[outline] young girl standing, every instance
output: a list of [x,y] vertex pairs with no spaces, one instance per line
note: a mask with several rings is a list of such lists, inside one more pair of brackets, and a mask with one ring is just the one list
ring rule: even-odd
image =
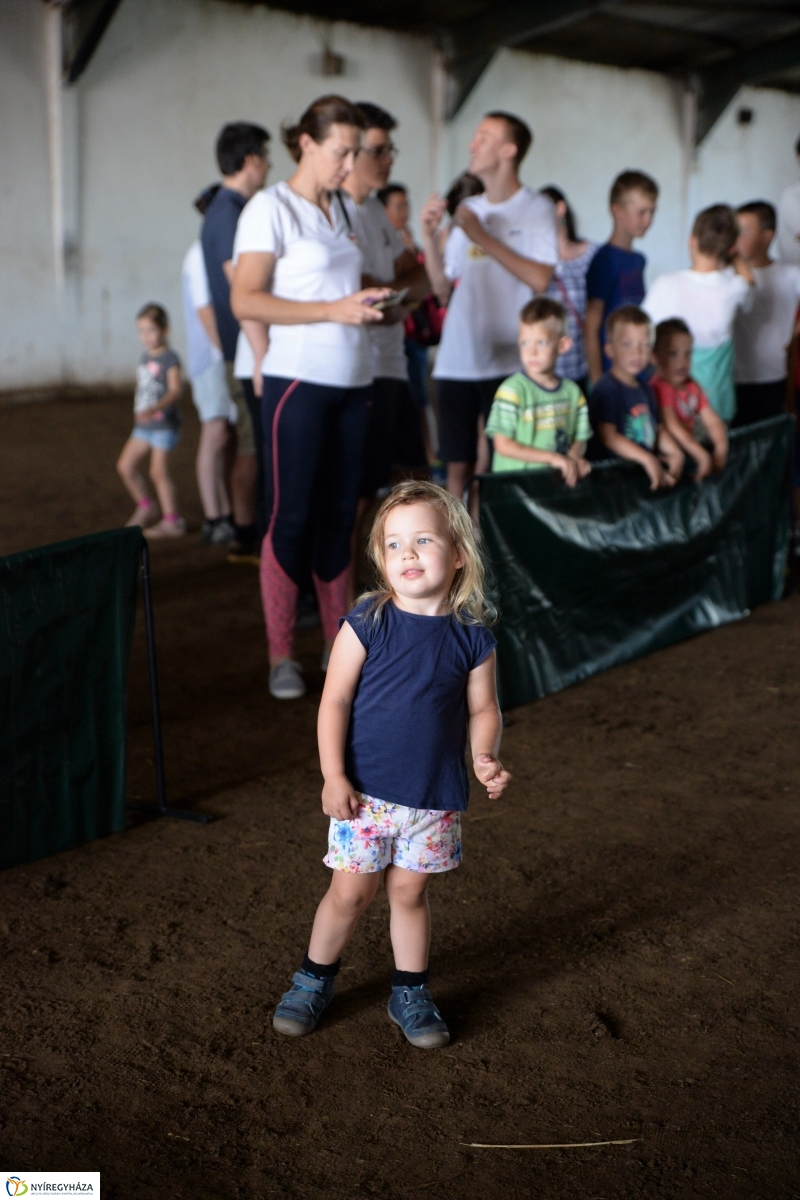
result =
[[474,772],[493,800],[502,794],[510,777],[497,758],[502,728],[495,686],[495,640],[485,625],[495,616],[484,595],[484,572],[467,509],[443,489],[425,481],[408,481],[395,487],[378,510],[368,546],[382,585],[361,599],[343,621],[334,643],[319,712],[318,737],[323,778],[322,808],[331,819],[326,864],[334,870],[330,888],[317,909],[307,955],[272,1017],[275,1030],[291,1037],[311,1033],[331,999],[342,953],[383,878],[391,910],[390,932],[395,962],[388,1012],[412,1045],[426,1050],[446,1045],[450,1035],[427,986],[430,924],[427,890],[430,875],[454,869],[461,858],[460,815],[467,807],[470,786],[464,757],[468,732]]
[[[181,386],[181,361],[168,344],[169,322],[167,313],[161,305],[151,303],[144,306],[137,315],[137,330],[144,349],[138,370],[134,409],[134,430],[123,448],[117,463],[118,474],[136,503],[136,509],[127,524],[143,526],[149,538],[171,538],[186,534],[186,523],[178,513],[175,487],[169,473],[168,456],[179,441],[181,421],[179,405]],[[158,521],[158,509],[138,468],[150,454],[150,475],[161,507],[162,519]]]

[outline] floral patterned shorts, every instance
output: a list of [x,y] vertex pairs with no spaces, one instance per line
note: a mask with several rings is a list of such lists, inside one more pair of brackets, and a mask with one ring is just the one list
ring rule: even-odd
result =
[[391,864],[414,872],[439,873],[454,869],[461,860],[461,815],[459,811],[423,810],[385,802],[361,793],[361,803],[356,817],[348,821],[330,820],[328,853],[323,860],[328,867],[351,873],[371,873],[378,872]]

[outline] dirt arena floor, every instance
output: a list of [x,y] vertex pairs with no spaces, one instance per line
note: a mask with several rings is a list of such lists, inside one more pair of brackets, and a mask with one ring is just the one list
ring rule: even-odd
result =
[[[314,728],[320,687],[318,631],[303,632],[298,650],[312,684],[307,700],[283,705],[270,699],[255,568],[227,565],[223,552],[200,545],[192,463],[198,428],[190,411],[175,467],[193,531],[183,543],[153,547],[169,800],[214,815],[212,825],[134,820],[126,832],[0,876],[3,1001],[0,1011],[0,1169],[100,1169],[105,1200],[414,1197],[448,1200],[785,1200],[800,1196],[798,1124],[798,977],[800,600],[765,606],[743,622],[662,652],[511,713],[502,753],[516,780],[495,806],[477,795],[466,819],[464,867],[434,882],[432,984],[454,1038],[447,1050],[425,1053],[409,1047],[384,1012],[391,964],[385,900],[375,902],[346,956],[336,1000],[314,1036],[294,1043],[272,1034],[269,1015],[303,952],[314,909],[327,881]],[[0,554],[114,526],[130,514],[113,466],[129,427],[130,399],[0,408]],[[148,801],[154,795],[144,642],[138,629],[130,685],[130,796]],[[467,1145],[610,1142],[629,1143],[569,1149],[477,1149]]]

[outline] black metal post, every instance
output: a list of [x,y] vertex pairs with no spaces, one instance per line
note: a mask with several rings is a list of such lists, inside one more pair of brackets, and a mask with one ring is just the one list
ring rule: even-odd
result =
[[157,801],[157,806],[128,802],[128,807],[155,816],[166,816],[203,823],[211,822],[210,815],[167,807],[163,753],[153,612],[151,583],[149,549],[146,538],[143,537],[141,554],[145,620],[153,727]]

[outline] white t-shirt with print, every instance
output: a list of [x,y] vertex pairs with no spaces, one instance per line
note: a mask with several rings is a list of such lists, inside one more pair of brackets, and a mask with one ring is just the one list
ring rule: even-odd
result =
[[222,353],[210,340],[197,314],[197,309],[211,305],[211,297],[201,244],[198,239],[191,246],[185,257],[182,268],[182,288],[184,319],[187,347],[187,373],[191,381],[195,379],[212,364],[222,360]]
[[[521,368],[517,343],[519,312],[534,294],[531,289],[469,239],[462,229],[454,226],[450,231],[445,250],[445,273],[455,286],[448,308],[433,376],[444,379],[477,380],[510,375]],[[552,200],[523,186],[507,200],[497,204],[490,203],[484,194],[463,201],[477,215],[489,234],[525,258],[553,266],[558,260],[555,214]]]
[[[381,284],[393,284],[395,277],[395,260],[407,250],[404,242],[386,215],[384,207],[376,196],[370,196],[359,206],[347,192],[341,192],[364,256],[364,272]],[[377,378],[408,379],[408,361],[405,354],[403,322],[389,324],[372,324],[367,327],[373,376]]]
[[[297,194],[283,181],[255,195],[243,209],[237,227],[233,254],[234,264],[242,253],[258,252],[276,255],[271,285],[272,294],[283,299],[308,302],[335,301],[360,290],[364,258],[336,196],[331,199],[330,223],[320,208]],[[331,386],[352,387],[368,385],[372,378],[366,329],[362,326],[348,326],[328,321],[298,325],[271,325],[269,348],[262,364],[263,374]]]
[[721,346],[732,338],[735,315],[739,310],[749,308],[752,303],[751,285],[731,268],[708,272],[699,272],[688,269],[662,275],[656,279],[648,291],[642,306],[655,324],[670,318],[682,318],[690,328],[696,347],[709,349]]
[[787,347],[791,340],[800,297],[800,266],[774,262],[769,267],[753,269],[756,284],[750,310],[737,315],[734,331],[736,381],[740,383],[763,383],[776,382],[785,378],[787,373]]

